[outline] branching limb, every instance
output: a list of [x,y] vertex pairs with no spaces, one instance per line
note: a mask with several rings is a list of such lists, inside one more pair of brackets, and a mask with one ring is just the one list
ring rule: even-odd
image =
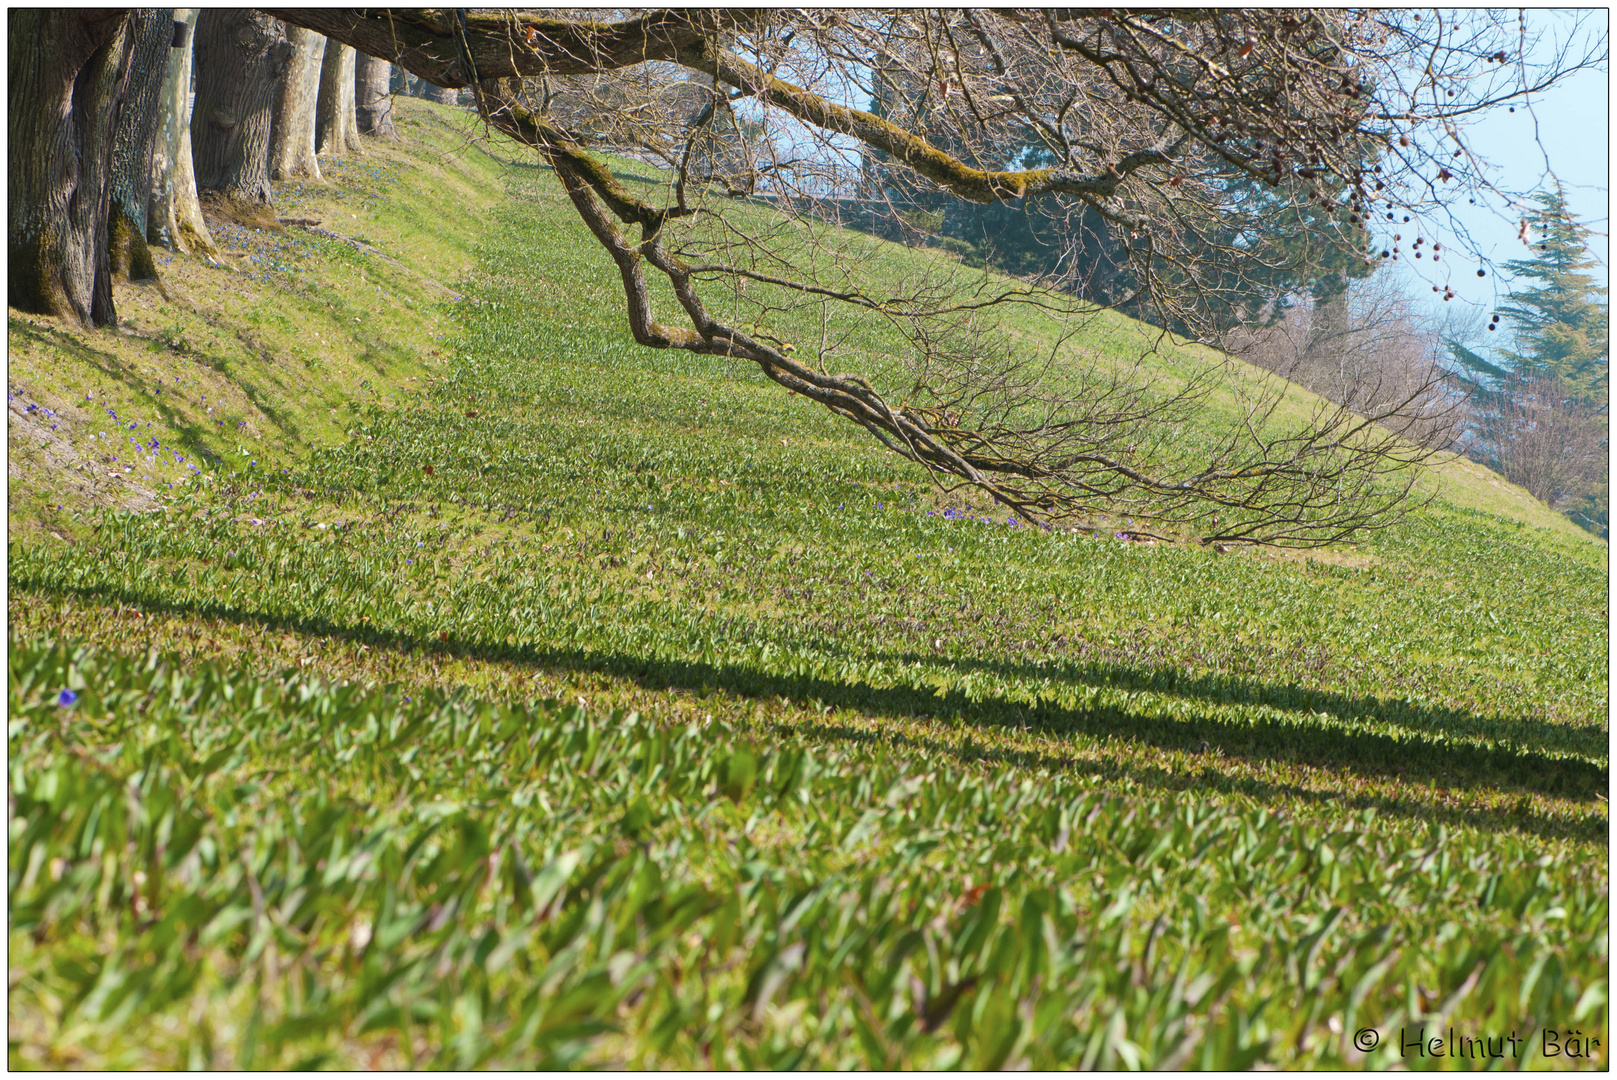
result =
[[[1298,399],[1277,382],[1255,384],[1236,367],[1165,348],[1149,377],[1073,329],[1105,323],[1092,297],[1194,339],[1280,318],[1300,294],[1326,295],[1376,261],[1371,222],[1387,212],[1433,208],[1469,157],[1407,135],[1423,119],[1456,144],[1461,120],[1545,80],[1505,75],[1484,16],[1460,39],[1451,18],[1420,25],[1398,13],[1321,10],[650,11],[609,20],[527,12],[286,8],[276,15],[396,63],[440,86],[473,86],[485,122],[538,152],[620,274],[631,332],[640,345],[746,360],[788,391],[821,403],[946,484],[969,484],[1032,522],[1149,512],[1160,535],[1179,527],[1205,540],[1317,545],[1380,529],[1413,503],[1415,467],[1443,443],[1432,431],[1410,437],[1431,401],[1432,385],[1298,416]],[[882,220],[899,235],[932,239],[959,201],[1037,209],[1065,275],[1012,282],[939,260],[894,284],[861,273],[858,256],[824,224],[846,215]],[[596,152],[604,146],[667,167],[666,198],[637,195]],[[1212,446],[1192,447],[1179,434],[1194,413],[1202,430],[1215,409],[1236,412]],[[661,275],[679,304],[680,319],[660,321],[649,280]],[[543,79],[538,107],[500,80]],[[819,340],[814,367],[797,358],[793,340]],[[730,290],[724,312],[703,297],[716,283]],[[868,83],[870,111],[843,105]],[[841,317],[864,319],[860,336],[834,328]],[[1458,81],[1481,63],[1499,64],[1486,78]],[[849,357],[869,375],[831,373]],[[1590,60],[1571,57],[1552,66],[1561,75]]]

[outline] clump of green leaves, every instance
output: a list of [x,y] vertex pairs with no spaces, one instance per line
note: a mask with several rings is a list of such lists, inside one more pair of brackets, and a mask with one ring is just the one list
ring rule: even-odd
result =
[[[1061,775],[976,770],[938,754],[757,745],[722,725],[663,727],[652,717],[595,714],[554,703],[503,704],[318,683],[293,674],[270,679],[157,657],[130,658],[62,644],[13,642],[10,658],[12,1064],[244,1067],[363,1063],[443,1067],[1241,1067],[1391,1065],[1400,1027],[1605,1029],[1608,897],[1601,865],[1562,862],[1553,847],[1364,814],[1326,825],[1295,820],[1244,800],[1107,791]],[[1390,1034],[1366,1062],[1350,1036],[1367,1026]]]

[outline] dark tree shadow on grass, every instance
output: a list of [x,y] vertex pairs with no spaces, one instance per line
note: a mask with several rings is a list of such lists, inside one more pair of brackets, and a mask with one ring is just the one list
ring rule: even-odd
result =
[[[964,674],[982,672],[1013,680],[1047,680],[1056,684],[1148,693],[1218,705],[1254,706],[1301,714],[1305,720],[1317,723],[1321,714],[1340,724],[1368,723],[1397,729],[1396,739],[1411,741],[1417,750],[1431,743],[1446,752],[1474,741],[1488,743],[1514,755],[1537,754],[1553,759],[1569,757],[1585,760],[1604,751],[1608,741],[1606,729],[1598,725],[1578,726],[1522,717],[1489,717],[1449,707],[1418,704],[1394,698],[1348,695],[1294,683],[1266,682],[1246,676],[1188,672],[1176,667],[1062,660],[1037,664],[969,657],[941,657],[912,652],[873,652],[862,655],[901,664],[929,664],[945,666]],[[853,653],[821,645],[819,651],[853,658]]]
[[1372,809],[1383,815],[1495,832],[1510,830],[1547,839],[1604,841],[1608,834],[1608,818],[1592,809],[1580,819],[1549,816],[1528,807],[1508,805],[1497,808],[1438,806],[1417,799],[1375,792],[1347,793],[1224,773],[1191,757],[1182,771],[1113,759],[1083,759],[1056,754],[991,746],[958,747],[921,736],[897,732],[875,733],[841,724],[824,724],[801,730],[786,724],[774,724],[782,733],[817,741],[838,741],[887,746],[900,751],[909,746],[927,754],[948,756],[965,763],[1005,764],[1022,769],[1086,775],[1099,779],[1132,782],[1149,791],[1169,793],[1193,790],[1198,794],[1244,795],[1266,803],[1289,798],[1346,816]]
[[[928,718],[981,729],[1031,730],[1048,735],[1072,734],[1197,755],[1206,750],[1232,758],[1316,767],[1336,774],[1426,784],[1433,787],[1547,795],[1592,803],[1608,788],[1608,766],[1598,762],[1509,745],[1453,741],[1443,735],[1404,731],[1394,735],[1320,725],[1314,717],[1248,718],[1237,724],[1211,717],[1172,718],[1115,706],[1081,710],[994,699],[974,701],[958,690],[941,695],[927,688],[890,687],[774,673],[739,665],[653,658],[622,653],[460,640],[427,641],[403,633],[315,617],[269,615],[225,604],[168,602],[129,589],[41,589],[43,595],[72,596],[99,604],[120,604],[151,613],[213,619],[388,649],[516,665],[547,672],[602,675],[625,680],[652,692],[676,689],[817,704],[877,716]],[[971,760],[995,760],[1022,767],[1088,771],[1127,778],[1151,788],[1213,790],[1332,803],[1348,810],[1374,806],[1401,816],[1433,817],[1433,807],[1373,794],[1355,796],[1221,774],[1210,762],[1182,773],[1120,761],[1082,762],[1059,756],[996,748],[965,750],[895,732],[881,738]],[[1525,806],[1508,814],[1482,809],[1452,809],[1452,820],[1488,828],[1512,827],[1539,835],[1590,838],[1605,834],[1604,817],[1585,826],[1535,813]],[[870,734],[831,724],[814,728],[816,736],[865,741]],[[1458,714],[1469,722],[1487,726],[1498,722]],[[1249,689],[1253,700],[1263,700],[1259,689]],[[13,590],[29,585],[13,580]]]

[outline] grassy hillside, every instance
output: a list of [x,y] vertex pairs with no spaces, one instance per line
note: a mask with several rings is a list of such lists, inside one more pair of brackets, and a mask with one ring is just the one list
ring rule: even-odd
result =
[[[1364,547],[1303,556],[1136,545],[1089,533],[1035,533],[973,499],[949,499],[847,424],[731,363],[638,349],[623,326],[616,276],[544,172],[491,157],[456,113],[401,100],[404,141],[332,171],[336,184],[286,193],[281,216],[321,222],[279,235],[230,233],[226,267],[173,259],[165,288],[120,290],[128,331],[91,333],[11,314],[12,1064],[820,1066],[1357,1065],[1356,1028],[1382,1029],[1369,1063],[1392,1064],[1400,1026],[1606,1031],[1607,548],[1468,462],[1443,466],[1439,502]],[[1098,312],[1087,342],[1101,362],[1137,356],[1140,329]],[[933,255],[874,247],[896,276]],[[1189,352],[1152,359],[1166,371],[1203,362]]]

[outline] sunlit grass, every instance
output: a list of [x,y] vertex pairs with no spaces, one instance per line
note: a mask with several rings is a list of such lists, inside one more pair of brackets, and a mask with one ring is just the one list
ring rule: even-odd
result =
[[[107,512],[47,461],[11,484],[13,1064],[98,1067],[517,1066],[1355,1065],[1355,1025],[1606,1026],[1606,546],[1462,464],[1443,501],[1362,547],[1298,557],[1119,542],[1109,521],[1078,533],[1043,534],[973,496],[948,496],[844,422],[731,361],[639,349],[627,335],[615,272],[542,175],[465,149],[470,126],[437,108],[401,100],[408,142],[297,205],[393,261],[328,237],[288,262],[316,286],[195,267],[185,353],[174,398],[129,378],[111,406],[170,442],[196,423],[203,382],[265,438],[184,443],[212,478],[158,491],[154,513]],[[127,346],[13,319],[14,372],[109,394]],[[1085,346],[1098,361],[1134,362],[1141,330],[1101,312]],[[853,238],[903,273],[937,256]],[[1161,369],[1206,362],[1166,351]]]

